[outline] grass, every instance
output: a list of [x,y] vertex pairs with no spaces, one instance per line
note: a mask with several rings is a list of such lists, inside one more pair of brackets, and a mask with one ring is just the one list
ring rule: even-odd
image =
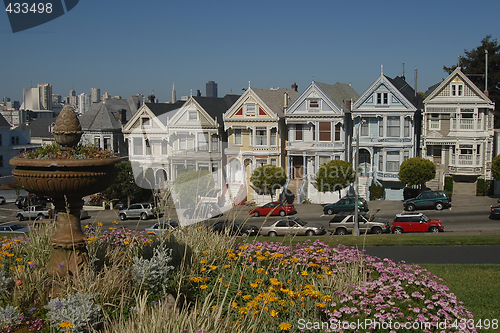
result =
[[[469,265],[449,264],[445,265],[423,264],[421,266],[444,280],[450,289],[464,304],[473,314],[475,319],[475,324],[480,318],[482,323],[485,319],[491,320],[495,319],[500,320],[500,265]],[[498,330],[492,330],[478,329],[479,332],[498,332]]]
[[[370,235],[357,237],[351,236],[321,236],[309,237],[314,240],[317,239],[331,246],[336,246],[340,244],[357,247],[370,246],[451,246],[494,245],[500,245],[500,235],[453,235],[431,234],[412,234],[394,235]],[[265,236],[260,236],[255,238],[253,237],[249,238],[248,241],[256,240],[261,241],[271,241],[282,242],[286,244],[293,244],[305,241],[308,238],[301,236],[277,237],[273,238]]]

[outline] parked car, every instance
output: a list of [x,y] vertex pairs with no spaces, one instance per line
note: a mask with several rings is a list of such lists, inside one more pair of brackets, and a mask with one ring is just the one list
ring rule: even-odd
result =
[[405,232],[444,232],[444,226],[439,219],[430,219],[425,215],[421,213],[403,213],[401,214],[397,214],[392,225],[392,233],[397,234],[401,234]]
[[146,232],[152,232],[156,234],[161,234],[167,232],[171,232],[178,228],[179,226],[178,222],[173,220],[168,220],[164,221],[161,221],[154,224],[153,225],[146,228],[145,229]]
[[136,203],[132,204],[127,208],[119,211],[119,216],[121,220],[125,220],[131,218],[139,218],[142,220],[146,220],[150,218],[156,218],[156,214],[152,204],[150,203]]
[[32,206],[26,207],[22,210],[16,213],[16,217],[19,221],[23,221],[29,219],[36,219],[51,218],[52,216],[52,209],[39,205],[35,206]]
[[216,223],[212,226],[212,231],[221,234],[225,234],[226,232],[230,235],[235,236],[241,236],[243,237],[254,236],[258,234],[260,229],[255,226],[243,224],[243,225],[237,222],[233,221],[229,221],[225,220],[226,221],[220,221]]
[[[323,213],[330,215],[344,211],[353,212],[355,208],[355,197],[344,197],[339,200],[335,203],[330,204],[323,206]],[[359,210],[366,212],[369,210],[367,201],[363,198],[358,198],[358,206]]]
[[2,205],[6,203],[5,197],[1,196],[0,197],[0,205]]
[[322,235],[326,233],[324,226],[314,226],[310,225],[305,221],[297,217],[295,218],[280,219],[268,226],[262,226],[259,231],[259,235],[269,236],[271,237],[287,235],[307,235],[305,236]]
[[118,210],[123,210],[127,208],[128,207],[127,203],[119,202],[115,204],[114,208]]
[[492,205],[490,208],[490,213],[489,218],[492,219],[500,219],[500,204],[496,205]]
[[213,218],[218,217],[223,215],[223,214],[217,204],[207,202],[203,202],[198,204],[194,207],[189,208],[184,211],[183,216],[188,219],[197,218],[202,219]]
[[250,210],[249,214],[255,217],[271,215],[275,215],[284,216],[296,213],[296,210],[293,204],[285,204],[276,200],[275,202],[271,202],[259,207],[253,208],[255,209]]
[[441,210],[445,208],[451,207],[451,197],[443,191],[426,191],[419,194],[416,198],[408,199],[403,202],[404,209],[408,211],[413,211],[417,209],[434,209]]
[[36,194],[30,194],[32,195],[24,196],[18,196],[15,202],[15,205],[20,209],[22,209],[29,206],[29,205],[33,206],[40,205],[44,206],[49,202],[51,202],[51,199],[46,197],[40,196],[34,195]]
[[27,233],[29,232],[29,228],[27,227],[23,227],[22,225],[14,223],[6,223],[8,224],[4,224],[0,225],[0,233]]
[[[370,214],[364,213],[365,214],[358,214],[359,230],[360,233],[368,233],[375,234],[390,233],[391,229],[390,224],[388,219],[376,217]],[[340,212],[333,217],[329,222],[329,226],[328,230],[331,234],[340,235],[345,235],[353,232],[354,228],[354,223],[355,217],[354,212]]]

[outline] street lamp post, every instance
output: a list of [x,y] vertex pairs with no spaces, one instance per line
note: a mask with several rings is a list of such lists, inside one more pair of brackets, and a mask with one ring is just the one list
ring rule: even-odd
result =
[[359,172],[358,173],[359,166],[359,141],[361,126],[362,124],[366,123],[366,120],[362,119],[361,119],[358,125],[358,128],[356,136],[356,144],[355,167],[355,189],[354,212],[354,223],[353,236],[359,236],[360,232],[359,231],[359,217],[358,219],[359,211],[358,200]]

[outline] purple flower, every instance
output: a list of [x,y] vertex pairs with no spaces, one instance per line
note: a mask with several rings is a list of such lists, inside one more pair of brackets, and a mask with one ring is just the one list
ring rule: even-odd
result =
[[61,268],[64,268],[64,265],[60,263],[58,266]]
[[33,262],[30,264],[29,265],[30,268],[33,268],[37,265],[35,264],[37,263]]
[[36,310],[36,307],[34,307],[30,309],[29,312],[32,312]]
[[56,307],[58,307],[58,308],[62,306],[62,303],[59,301],[56,302]]

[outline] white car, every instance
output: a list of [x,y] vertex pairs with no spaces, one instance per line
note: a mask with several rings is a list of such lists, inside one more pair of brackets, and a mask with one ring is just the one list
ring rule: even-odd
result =
[[145,229],[146,232],[152,232],[156,234],[160,234],[173,231],[177,228],[179,227],[179,226],[178,222],[174,221],[160,221],[162,222],[158,222],[153,225],[146,228]]

